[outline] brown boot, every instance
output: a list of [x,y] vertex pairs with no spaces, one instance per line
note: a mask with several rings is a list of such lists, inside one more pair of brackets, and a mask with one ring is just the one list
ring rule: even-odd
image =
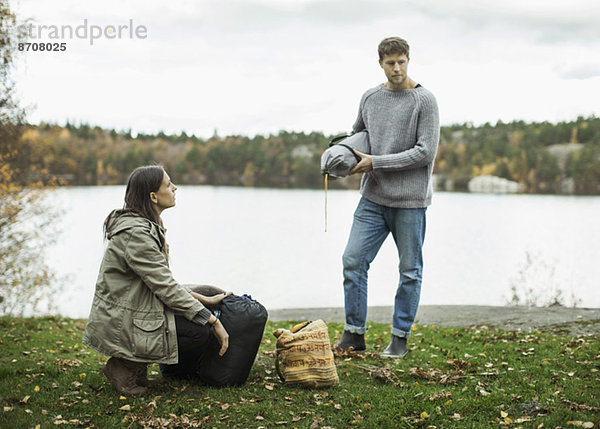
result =
[[151,388],[159,384],[161,382],[155,378],[147,378],[147,364],[143,363],[136,363],[136,370],[135,368],[136,376],[136,383],[141,386]]
[[147,388],[136,383],[137,376],[136,369],[139,365],[139,363],[133,362],[120,358],[111,357],[103,368],[103,371],[106,376],[112,383],[116,390],[121,393],[126,395],[137,396],[143,395],[147,392]]

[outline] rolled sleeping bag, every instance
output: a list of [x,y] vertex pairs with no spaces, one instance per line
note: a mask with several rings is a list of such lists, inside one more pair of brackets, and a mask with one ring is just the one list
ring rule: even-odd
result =
[[[261,342],[268,314],[264,306],[247,295],[238,296],[234,295],[229,295],[222,300],[220,304],[210,307],[213,312],[220,320],[229,335],[229,347],[224,356],[219,356],[220,344],[215,336],[211,335],[206,347],[199,350],[180,355],[180,361],[175,365],[159,365],[164,377],[189,378],[199,379],[206,384],[213,386],[238,386],[244,384],[248,377]],[[188,286],[193,291],[209,297],[224,292],[222,289],[212,286]]]
[[268,318],[268,313],[264,306],[247,295],[238,296],[232,295],[225,297],[220,303],[219,318],[229,335],[229,346],[227,352],[222,356],[217,355],[221,347],[216,337],[211,336],[207,352],[199,362],[197,373],[200,380],[211,386],[238,386],[244,384],[248,377],[257,354],[264,332],[264,328]]
[[360,161],[360,157],[354,153],[353,148],[363,153],[370,154],[371,149],[367,130],[364,130],[351,135],[337,143],[333,140],[328,149],[321,155],[321,175],[327,174],[333,179],[346,177],[352,168]]

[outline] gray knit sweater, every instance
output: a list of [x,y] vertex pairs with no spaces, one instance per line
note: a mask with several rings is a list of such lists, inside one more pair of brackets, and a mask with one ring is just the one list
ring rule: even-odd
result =
[[431,92],[420,86],[416,88],[404,90],[390,90],[382,84],[365,92],[361,100],[357,119],[353,127],[354,132],[368,129],[373,161],[373,171],[363,175],[360,192],[363,196],[372,201],[384,206],[400,208],[420,208],[430,206],[432,197],[431,178],[440,135],[439,116],[436,99]]

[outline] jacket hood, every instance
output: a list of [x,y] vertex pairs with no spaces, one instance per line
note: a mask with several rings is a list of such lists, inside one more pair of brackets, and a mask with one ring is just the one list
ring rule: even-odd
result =
[[132,228],[138,227],[147,228],[151,230],[155,228],[158,230],[162,229],[157,224],[143,217],[136,215],[125,214],[117,217],[114,221],[113,227],[111,229],[108,235],[108,239],[110,239],[114,236],[122,232]]

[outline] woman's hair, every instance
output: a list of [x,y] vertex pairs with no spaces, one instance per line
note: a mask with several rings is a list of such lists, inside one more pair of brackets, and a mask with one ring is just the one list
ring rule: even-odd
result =
[[396,54],[401,55],[405,54],[409,59],[409,51],[410,49],[408,43],[404,39],[397,37],[388,37],[380,42],[378,49],[379,59],[383,60],[384,56],[389,55]]
[[151,165],[136,168],[129,176],[125,194],[125,200],[123,209],[113,210],[107,217],[104,223],[104,236],[107,238],[112,229],[117,218],[124,215],[135,215],[143,217],[162,226],[162,221],[152,204],[150,198],[150,193],[158,191],[162,183],[164,176],[164,170],[162,166],[158,165]]

